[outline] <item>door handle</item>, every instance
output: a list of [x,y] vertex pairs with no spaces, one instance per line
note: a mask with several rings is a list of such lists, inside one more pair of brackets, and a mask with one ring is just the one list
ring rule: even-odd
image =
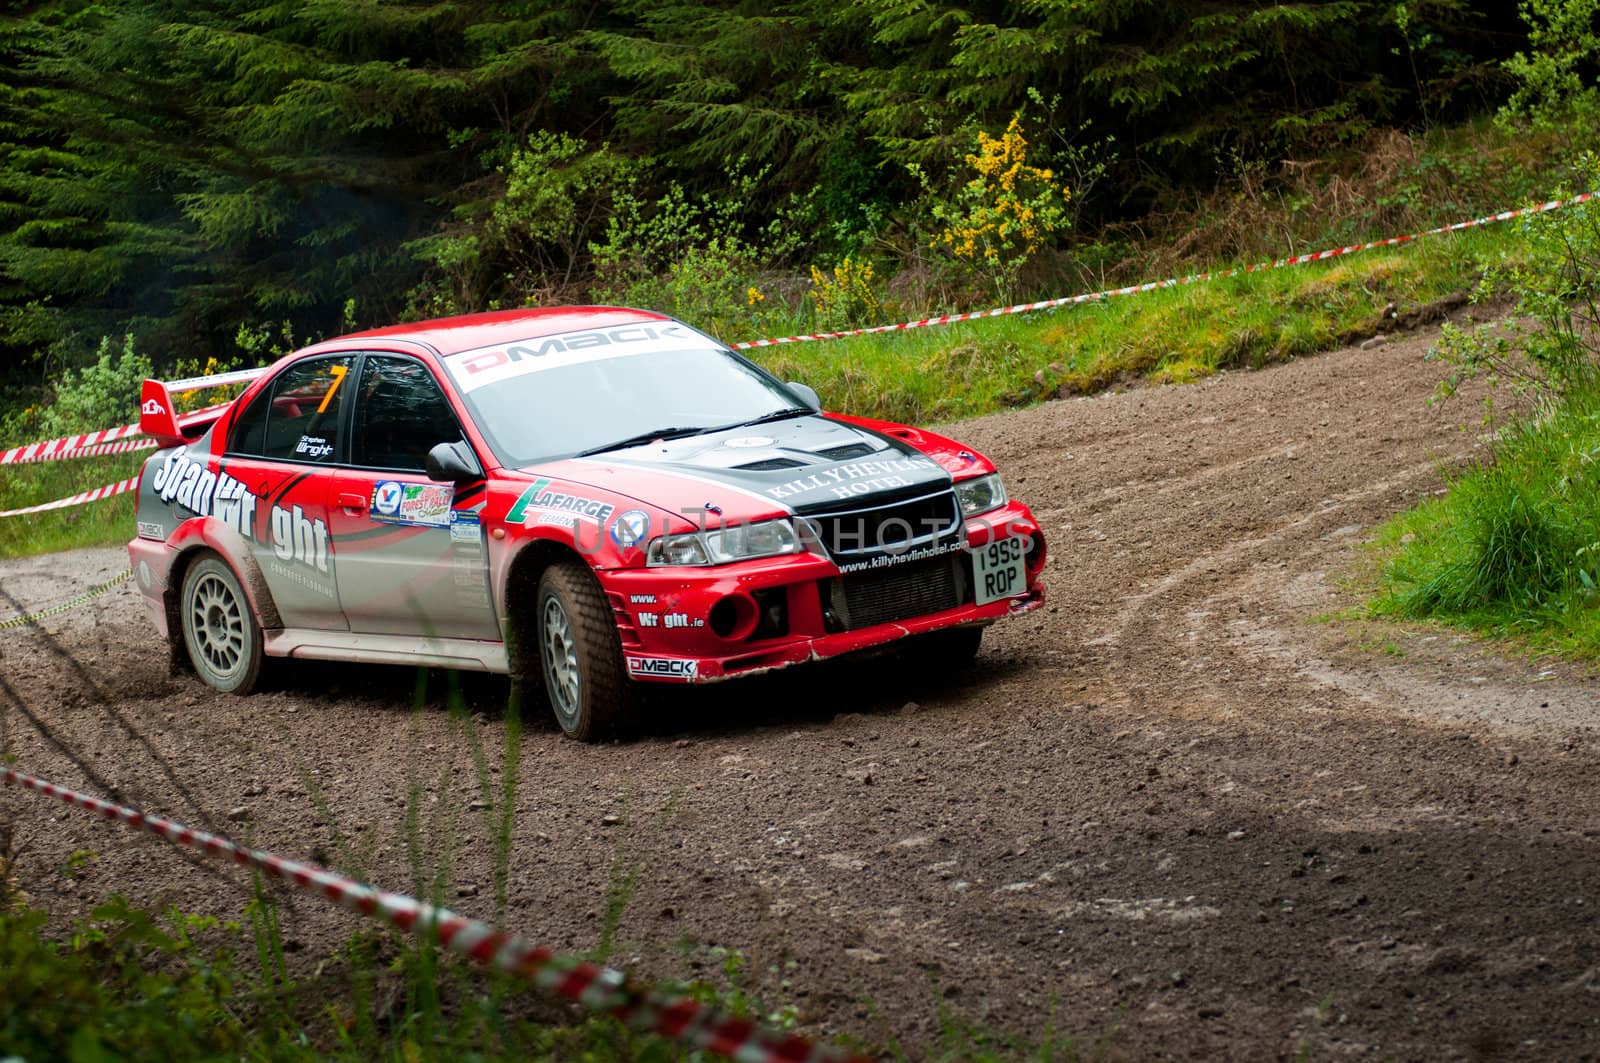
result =
[[368,500],[366,496],[354,493],[341,493],[338,497],[338,504],[340,508],[358,513],[366,511],[368,504]]

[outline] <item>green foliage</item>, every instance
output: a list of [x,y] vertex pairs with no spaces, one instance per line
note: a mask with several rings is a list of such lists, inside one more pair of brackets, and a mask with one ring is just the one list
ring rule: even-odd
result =
[[[1481,378],[1558,398],[1574,390],[1600,387],[1600,224],[1600,205],[1593,200],[1557,211],[1530,216],[1521,222],[1529,253],[1513,261],[1490,261],[1474,297],[1481,301],[1503,292],[1516,299],[1513,316],[1469,330],[1447,325],[1435,354],[1451,368],[1439,391],[1442,398],[1453,395],[1464,380]],[[1583,189],[1595,188],[1600,178],[1600,157],[1588,151],[1575,167]]]
[[1526,121],[1537,129],[1566,131],[1574,121],[1591,126],[1600,116],[1600,85],[1596,79],[1600,71],[1600,0],[1522,0],[1518,8],[1528,31],[1528,51],[1519,51],[1502,64],[1516,86],[1500,113],[1507,122]]
[[508,303],[546,301],[569,290],[578,276],[587,276],[589,242],[607,227],[614,199],[637,185],[644,166],[602,145],[593,149],[571,135],[540,130],[531,135],[525,145],[514,148],[495,174],[505,185],[496,196],[459,205],[451,221],[438,232],[411,243],[412,252],[430,265],[430,274],[411,296],[411,317],[432,316],[494,308]]
[[[995,128],[1026,104],[1046,155],[1071,184],[1070,225],[1081,233],[1211,189],[1233,159],[1270,166],[1361,143],[1377,123],[1437,122],[1499,102],[1489,76],[1520,47],[1510,71],[1529,92],[1567,91],[1590,67],[1585,0],[1530,0],[1530,29],[1459,0],[1213,3],[1200,10],[1148,0],[1056,0],[1012,6],[793,0],[757,8],[738,1],[504,4],[486,0],[286,4],[263,0],[71,0],[0,15],[0,357],[11,363],[49,351],[76,361],[100,335],[133,332],[146,349],[191,357],[218,353],[241,323],[289,318],[297,334],[331,333],[352,296],[368,321],[575,297],[590,277],[588,244],[602,243],[623,191],[641,203],[719,194],[728,160],[759,159],[764,176],[744,192],[739,246],[720,234],[671,259],[679,273],[650,290],[604,266],[597,289],[673,297],[707,318],[733,320],[734,302],[696,307],[689,290],[751,272],[740,260],[779,247],[754,220],[790,214],[783,253],[824,262],[911,247],[906,264],[922,268],[912,208],[922,190],[907,168],[916,163],[942,188],[974,128]],[[1074,145],[1105,143],[1113,130],[1125,152],[1074,156]],[[1070,228],[1062,226],[1033,258],[1063,250]]]
[[729,337],[773,318],[778,312],[765,299],[751,296],[766,262],[790,252],[799,238],[778,216],[747,235],[747,218],[752,214],[751,197],[764,174],[740,174],[741,161],[726,172],[726,192],[694,195],[675,183],[661,197],[648,201],[633,190],[617,194],[604,241],[591,244],[596,276],[593,293],[596,300],[665,311],[718,337]]
[[928,208],[939,227],[931,245],[961,264],[988,277],[996,297],[1006,301],[1013,293],[1017,274],[1048,238],[1068,227],[1070,219],[1067,207],[1073,192],[1059,183],[1053,170],[1029,162],[1029,146],[1019,111],[998,139],[978,129],[974,150],[963,156],[971,175],[962,180],[949,198],[932,197]]
[[1568,393],[1559,405],[1546,406],[1537,418],[1503,429],[1496,442],[1492,461],[1454,478],[1448,495],[1398,517],[1379,533],[1378,548],[1385,559],[1381,592],[1372,605],[1376,613],[1411,619],[1437,618],[1527,639],[1536,647],[1560,649],[1591,656],[1600,652],[1600,441],[1600,393],[1587,389]]
[[54,381],[52,394],[39,405],[28,407],[4,425],[4,435],[19,442],[31,441],[34,437],[47,438],[119,426],[137,420],[138,403],[143,380],[156,374],[149,356],[136,350],[133,334],[123,336],[121,347],[114,347],[110,337],[101,337],[93,363],[80,369],[67,369]]
[[841,331],[880,323],[883,312],[883,302],[878,290],[878,278],[871,263],[846,257],[826,273],[816,265],[810,266],[811,288],[810,294],[816,326],[825,331]]
[[131,1058],[183,1060],[206,1059],[243,1051],[249,1039],[231,1003],[237,979],[228,950],[204,952],[196,942],[196,934],[214,929],[213,922],[188,920],[169,910],[164,926],[118,897],[95,911],[92,920],[65,942],[45,934],[45,914],[35,911],[0,916],[0,969],[5,972],[7,1006],[0,1009],[0,1042],[10,1056],[25,1059],[90,1059]]
[[[175,348],[225,335],[243,319],[288,313],[302,331],[327,331],[350,295],[385,321],[398,315],[416,268],[404,244],[430,230],[450,199],[484,172],[458,160],[514,140],[556,115],[579,124],[592,120],[596,97],[581,90],[593,68],[573,54],[572,34],[588,10],[576,4],[547,6],[536,15],[492,3],[350,4],[328,0],[292,5],[240,0],[199,0],[176,8],[143,0],[108,0],[97,4],[49,4],[7,25],[0,56],[18,71],[17,89],[0,98],[0,272],[12,289],[0,296],[17,306],[33,300],[54,318],[54,341],[70,345],[76,335],[129,328]],[[27,333],[0,336],[0,344],[26,344],[38,331],[36,314]]]

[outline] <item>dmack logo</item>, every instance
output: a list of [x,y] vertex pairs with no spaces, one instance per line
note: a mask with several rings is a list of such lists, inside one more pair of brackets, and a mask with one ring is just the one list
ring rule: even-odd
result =
[[494,350],[473,355],[463,360],[462,367],[469,377],[501,365],[552,354],[667,338],[686,339],[693,335],[686,328],[677,325],[655,326],[622,326],[615,329],[563,335],[511,346],[503,350]]
[[633,674],[691,680],[697,677],[697,661],[666,658],[642,657],[629,657],[628,662],[630,670]]

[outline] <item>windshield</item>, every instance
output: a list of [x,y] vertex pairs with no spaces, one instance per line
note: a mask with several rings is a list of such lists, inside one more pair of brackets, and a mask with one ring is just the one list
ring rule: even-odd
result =
[[744,423],[805,405],[771,376],[727,351],[695,348],[616,354],[578,361],[551,358],[541,368],[521,372],[463,392],[465,400],[498,459],[507,467],[520,467],[548,459],[604,450],[616,444],[648,442],[656,436],[680,436]]

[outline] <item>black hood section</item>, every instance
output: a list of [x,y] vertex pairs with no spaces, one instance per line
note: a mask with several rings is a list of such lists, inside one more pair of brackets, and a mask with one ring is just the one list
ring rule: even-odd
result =
[[719,482],[761,496],[801,514],[838,511],[858,502],[914,497],[951,486],[951,476],[933,460],[895,437],[816,415],[803,415],[775,422],[725,430],[610,452],[596,459],[645,468],[651,467]]

